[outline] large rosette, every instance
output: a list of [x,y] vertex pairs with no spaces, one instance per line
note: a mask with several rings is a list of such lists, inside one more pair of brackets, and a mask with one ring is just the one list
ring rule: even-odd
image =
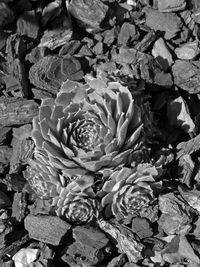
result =
[[113,172],[108,181],[106,181],[99,195],[102,199],[101,203],[103,208],[106,208],[105,211],[106,216],[114,215],[117,219],[125,223],[129,223],[133,217],[140,216],[145,213],[156,200],[153,189],[157,189],[161,186],[161,182],[156,182],[154,178],[159,178],[162,172],[161,169],[158,169],[150,164],[140,164],[134,168],[127,168],[125,167]]
[[135,103],[129,90],[117,82],[111,82],[107,84],[103,81],[94,79],[85,85],[75,82],[68,81],[63,84],[60,91],[57,95],[56,99],[43,99],[40,107],[38,116],[33,119],[33,132],[32,136],[35,142],[36,147],[35,152],[35,158],[39,160],[43,157],[47,158],[50,165],[62,171],[65,176],[70,177],[85,174],[89,172],[102,173],[106,175],[110,174],[110,170],[120,165],[128,164],[137,159],[137,151],[141,156],[141,152],[144,147],[144,137],[142,133],[143,125],[143,121],[140,109]]

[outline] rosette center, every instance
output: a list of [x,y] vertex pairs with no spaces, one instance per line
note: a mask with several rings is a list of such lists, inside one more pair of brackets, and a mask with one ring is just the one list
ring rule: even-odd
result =
[[145,189],[132,186],[133,185],[129,185],[122,187],[122,189],[118,192],[117,196],[116,203],[119,209],[123,213],[129,213],[134,215],[135,214],[141,210],[143,208],[148,207],[149,203],[151,202],[152,198],[148,192]]
[[93,150],[100,142],[99,131],[99,126],[93,122],[89,120],[80,120],[76,122],[75,122],[71,128],[71,130],[69,133],[69,137],[68,141],[69,146],[76,148],[82,149],[86,152]]

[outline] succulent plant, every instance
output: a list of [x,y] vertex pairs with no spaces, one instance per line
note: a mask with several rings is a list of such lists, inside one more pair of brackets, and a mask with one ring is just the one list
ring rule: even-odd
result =
[[98,216],[98,203],[95,198],[95,196],[91,188],[94,181],[92,176],[83,176],[70,182],[66,187],[61,187],[59,191],[59,196],[53,198],[52,206],[54,206],[55,211],[58,216],[66,220],[70,223],[75,225],[88,223],[94,218]]
[[56,169],[51,167],[51,166],[44,162],[42,158],[39,160],[37,159],[28,161],[29,165],[23,173],[23,174],[25,178],[29,183],[29,184],[38,197],[45,199],[48,199],[58,195],[58,189],[62,184],[62,177],[56,170]]
[[33,123],[33,130],[32,137],[36,145],[35,156],[40,155],[45,155],[50,165],[62,172],[64,176],[68,177],[86,174],[89,172],[98,173],[102,173],[108,176],[116,166],[123,165],[127,165],[131,163],[135,160],[137,161],[137,153],[140,155],[138,160],[141,160],[141,152],[145,147],[145,140],[143,130],[143,121],[140,109],[135,103],[129,90],[117,82],[111,82],[107,84],[102,80],[95,80],[89,80],[87,84],[83,85],[77,82],[68,81],[63,84],[60,91],[55,99],[48,98],[43,100],[39,110],[39,115],[34,118]]
[[68,79],[74,80],[77,81],[82,79],[83,77],[83,73],[80,62],[75,58],[74,57],[62,56],[51,56],[49,55],[42,58],[31,67],[29,73],[29,78],[31,82],[32,83],[36,86],[43,89],[48,91],[51,93],[56,94],[59,90],[62,83]]
[[113,215],[120,221],[126,224],[130,223],[132,218],[138,216],[144,217],[145,210],[149,208],[156,200],[153,189],[161,187],[161,182],[156,182],[154,177],[159,178],[162,172],[161,169],[158,169],[150,164],[140,164],[134,168],[128,168],[124,167],[119,170],[114,171],[110,177],[105,183],[103,187],[101,192],[99,192],[99,196],[102,197],[101,203],[103,208],[105,207],[105,215],[109,217],[109,216]]

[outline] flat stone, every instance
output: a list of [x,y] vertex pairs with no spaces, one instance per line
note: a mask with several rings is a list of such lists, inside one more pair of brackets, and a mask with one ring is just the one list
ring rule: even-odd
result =
[[154,44],[152,51],[152,56],[153,54],[154,58],[158,57],[162,57],[162,58],[167,60],[170,67],[172,65],[173,61],[172,56],[167,47],[163,39],[164,38],[159,38]]
[[0,209],[8,207],[12,205],[12,204],[10,200],[4,192],[0,191]]
[[24,267],[36,260],[39,254],[40,249],[25,248],[23,248],[19,250],[12,258],[15,264],[15,267]]
[[182,24],[181,19],[174,13],[163,13],[153,9],[145,7],[144,10],[144,11],[146,14],[146,25],[152,29],[156,31],[165,32],[164,37],[168,40],[176,36],[176,34],[180,31]]
[[185,9],[186,4],[185,0],[157,0],[158,10],[162,12],[173,12],[183,10]]
[[182,45],[179,47],[175,49],[175,52],[177,56],[179,59],[190,60],[195,59],[195,57],[200,53],[199,42],[197,41],[193,41],[195,42],[190,42]]
[[108,6],[103,3],[103,1],[97,0],[75,0],[70,2],[68,5],[68,10],[74,17],[80,21],[85,25],[91,27],[92,29],[96,29],[100,28],[101,23],[104,19],[108,10]]
[[54,216],[40,215],[41,216],[28,215],[25,219],[25,228],[28,232],[30,237],[31,238],[56,246],[60,245],[62,242],[62,238],[66,235],[68,231],[71,227],[69,224],[58,217]]
[[196,94],[200,92],[200,64],[198,60],[196,61],[190,61],[182,60],[178,59],[172,66],[172,71],[175,85],[176,85],[182,89],[187,91],[188,93],[192,94]]

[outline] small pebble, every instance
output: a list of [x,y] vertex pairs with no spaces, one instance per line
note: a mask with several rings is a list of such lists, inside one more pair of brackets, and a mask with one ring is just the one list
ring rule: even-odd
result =
[[175,52],[177,56],[179,59],[190,60],[194,59],[200,52],[199,45],[198,41],[193,41],[195,42],[192,42],[184,44],[181,46],[175,49]]
[[12,258],[15,264],[15,267],[24,267],[36,260],[38,258],[39,252],[41,250],[37,249],[27,248],[23,248],[19,250]]

